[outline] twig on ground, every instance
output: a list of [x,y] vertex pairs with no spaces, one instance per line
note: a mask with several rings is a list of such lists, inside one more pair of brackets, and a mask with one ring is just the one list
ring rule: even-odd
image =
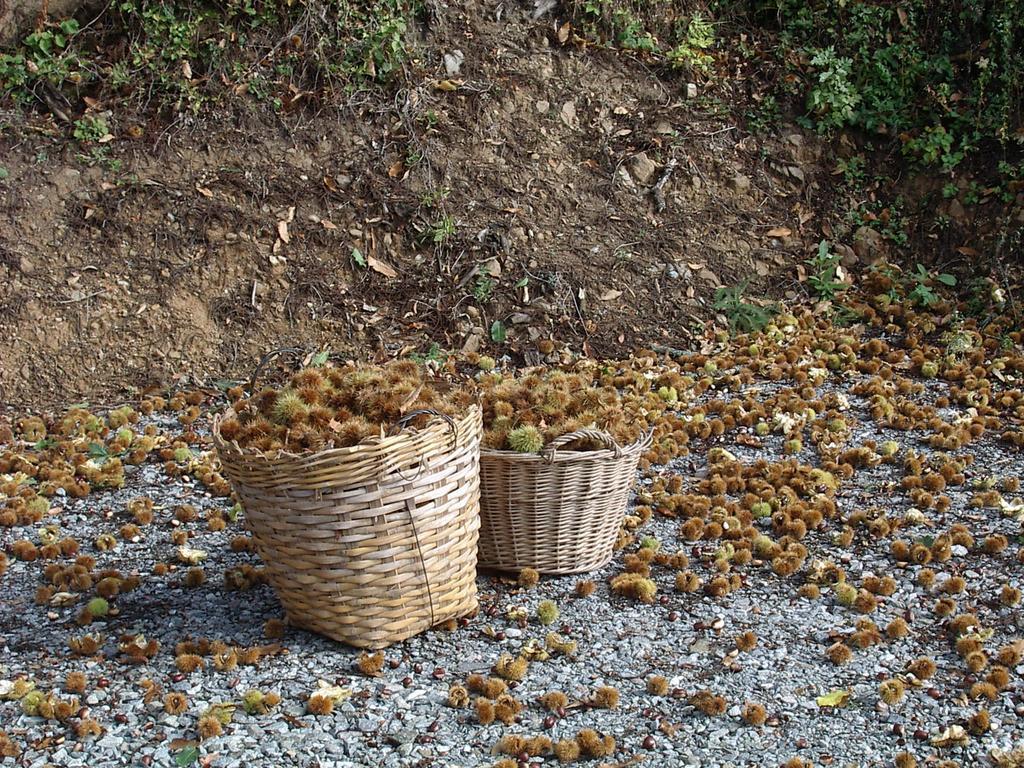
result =
[[655,209],[658,214],[665,210],[666,204],[664,194],[664,187],[676,167],[678,163],[678,159],[672,158],[666,164],[659,178],[652,188],[652,192],[655,202]]
[[56,303],[61,304],[69,304],[76,303],[106,294],[108,290],[104,289],[99,291],[94,292],[80,296],[66,299],[60,299],[56,300]]

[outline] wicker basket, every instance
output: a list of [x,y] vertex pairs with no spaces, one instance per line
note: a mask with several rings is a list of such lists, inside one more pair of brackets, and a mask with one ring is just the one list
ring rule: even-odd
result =
[[300,455],[284,453],[270,458],[222,440],[217,419],[212,432],[223,468],[244,507],[245,521],[290,623],[358,647],[376,649],[407,638],[438,623],[471,613],[477,608],[476,579],[479,495],[478,469],[481,427],[481,411],[475,406],[460,420],[435,418],[422,430],[409,429],[351,447]]
[[[481,519],[479,546],[479,566],[501,570],[518,570],[529,567],[548,574],[578,573],[600,568],[611,559],[615,540],[622,523],[640,455],[652,444],[650,433],[625,448],[619,447],[607,433],[594,430],[582,430],[556,438],[537,455],[500,450],[482,450],[480,459]],[[605,445],[605,449],[590,451],[558,450],[579,439],[596,440]]]

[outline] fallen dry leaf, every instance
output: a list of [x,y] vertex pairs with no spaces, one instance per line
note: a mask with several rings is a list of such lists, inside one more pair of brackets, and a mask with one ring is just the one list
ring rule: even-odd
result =
[[844,707],[849,700],[850,696],[850,691],[843,689],[837,689],[816,698],[816,703],[821,707]]
[[783,227],[777,227],[769,230],[766,234],[766,236],[771,237],[786,237],[792,234],[792,232],[789,228]]
[[392,266],[378,259],[371,255],[367,254],[366,257],[367,266],[377,272],[389,278],[395,278],[398,273]]
[[280,240],[287,244],[290,242],[290,237],[288,229],[288,225],[286,221],[279,221],[277,224],[277,230]]

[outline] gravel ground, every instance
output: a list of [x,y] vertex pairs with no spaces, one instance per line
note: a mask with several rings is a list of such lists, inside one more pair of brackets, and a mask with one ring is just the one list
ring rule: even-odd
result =
[[[214,533],[202,521],[208,510],[231,508],[189,477],[170,477],[159,462],[128,468],[125,488],[76,499],[57,496],[49,519],[105,567],[142,575],[140,587],[111,601],[117,613],[84,629],[73,622],[77,609],[35,604],[42,563],[14,560],[0,582],[0,679],[30,678],[42,691],[59,690],[68,671],[84,671],[88,681],[78,714],[65,723],[27,715],[18,701],[0,701],[0,727],[22,752],[0,760],[2,766],[276,766],[474,766],[495,764],[494,746],[504,733],[570,738],[585,727],[615,736],[618,749],[602,765],[777,766],[795,757],[822,766],[891,766],[900,752],[911,752],[921,764],[1023,765],[999,754],[1024,745],[1024,665],[1009,669],[1010,681],[991,702],[971,700],[966,690],[986,673],[969,674],[932,607],[947,575],[960,575],[968,582],[957,612],[973,611],[986,632],[983,642],[988,655],[1021,638],[1024,615],[998,600],[1003,584],[1021,586],[1021,522],[997,509],[970,507],[972,480],[1020,476],[1020,453],[988,434],[955,453],[975,455],[965,486],[947,490],[953,504],[945,514],[933,510],[898,533],[906,539],[934,536],[960,521],[979,543],[989,534],[1003,533],[1010,545],[996,556],[955,546],[951,560],[928,564],[938,575],[931,589],[917,585],[920,566],[893,562],[890,537],[858,536],[850,547],[834,542],[840,523],[830,519],[803,539],[810,556],[797,574],[783,578],[755,562],[742,568],[743,588],[723,597],[675,591],[673,569],[653,566],[659,597],[648,605],[610,594],[609,579],[623,570],[624,549],[605,569],[590,575],[597,589],[586,599],[573,596],[579,577],[547,578],[525,590],[510,579],[480,575],[481,613],[454,631],[435,630],[385,650],[386,663],[379,677],[361,676],[353,666],[359,652],[291,628],[278,640],[264,637],[264,622],[282,615],[272,589],[262,584],[243,591],[225,589],[223,572],[259,558],[227,546],[243,530],[240,520]],[[553,628],[578,642],[577,654],[535,662],[513,694],[527,706],[515,725],[479,725],[471,709],[445,706],[448,687],[474,672],[487,673],[502,651],[516,654],[530,637],[542,639]],[[840,565],[855,586],[868,574],[894,576],[898,588],[869,617],[882,628],[895,617],[906,618],[910,634],[855,651],[851,663],[837,667],[824,656],[828,645],[852,632],[859,614],[840,604],[826,584],[817,600],[796,594],[812,569],[827,560]],[[840,514],[878,506],[892,518],[904,517],[911,504],[899,486],[900,462],[861,470],[835,495]],[[174,644],[188,637],[205,637],[244,647],[279,642],[284,651],[230,671],[207,668],[184,675],[175,668]],[[283,701],[266,715],[248,715],[239,708],[222,735],[198,741],[197,718],[212,704],[237,700],[249,689],[276,691]],[[656,537],[665,551],[686,551],[694,571],[707,580],[717,542],[688,543],[679,536],[679,521],[656,514],[637,534]],[[156,519],[138,538],[101,553],[89,543],[127,521],[126,504],[140,495],[156,501]],[[205,584],[183,587],[181,564],[165,576],[151,575],[156,563],[175,563],[177,548],[169,536],[179,526],[194,533],[189,546],[207,551]],[[926,453],[925,433],[886,431],[869,419],[863,397],[848,397],[857,424],[847,444],[892,439]],[[922,654],[935,660],[938,672],[891,707],[880,700],[879,681],[904,675],[907,663]],[[681,475],[684,491],[708,473],[706,449],[692,445],[689,455],[640,475],[639,493],[645,494],[655,476]],[[781,459],[782,437],[768,436],[757,447],[737,443],[731,431],[719,442],[744,462]],[[129,666],[117,654],[117,636],[138,633],[161,644],[149,663]],[[984,704],[991,717],[990,729],[953,746],[934,743],[949,726],[962,726]],[[308,715],[305,702],[322,680],[351,690],[330,715]],[[188,696],[186,712],[166,715],[161,700],[144,703],[141,679]],[[505,618],[513,605],[534,614],[540,600],[556,602],[562,616],[549,628],[533,619],[524,627]],[[106,640],[97,654],[83,658],[68,652],[67,641],[88,631],[101,632]],[[564,691],[572,703],[553,725],[535,699],[551,689]],[[721,716],[706,716],[689,702],[699,689],[723,696],[728,706]],[[617,687],[622,699],[614,710],[582,705],[600,684]],[[0,541],[9,553],[16,539],[36,539],[40,525],[0,529]],[[763,703],[769,717],[762,726],[747,725],[740,712],[746,702]],[[96,719],[104,731],[98,737],[76,738],[73,726],[84,715]],[[200,510],[199,521],[175,525],[171,511],[184,502]],[[849,692],[845,707],[820,706],[815,699],[836,689]],[[821,388],[844,392],[864,376],[831,377]],[[647,694],[646,681],[654,674],[668,678],[668,695]],[[757,647],[738,653],[735,638],[747,629],[757,632]],[[805,446],[798,459],[813,465],[817,453]],[[782,385],[757,382],[766,398]],[[942,385],[929,384],[926,400],[942,391]],[[176,422],[166,417],[156,422],[169,431]],[[1021,494],[1005,493],[1011,506]],[[757,521],[769,533],[771,519]]]

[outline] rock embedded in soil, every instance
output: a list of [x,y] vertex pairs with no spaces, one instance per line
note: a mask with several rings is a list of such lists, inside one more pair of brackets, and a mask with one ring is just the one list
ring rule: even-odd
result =
[[631,160],[629,166],[630,172],[635,180],[639,183],[645,185],[651,182],[658,168],[657,164],[649,158],[646,153],[642,152],[635,155]]

